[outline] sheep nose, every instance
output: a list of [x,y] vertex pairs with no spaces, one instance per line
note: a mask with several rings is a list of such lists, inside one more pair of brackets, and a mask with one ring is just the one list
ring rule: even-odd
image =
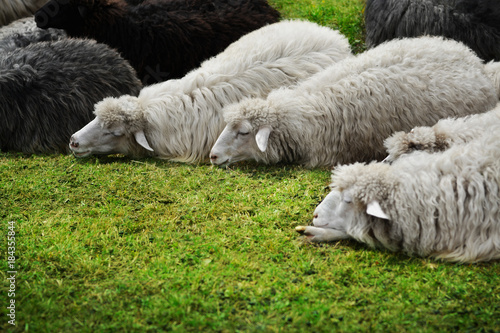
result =
[[313,218],[317,219],[319,217],[318,213],[314,213]]
[[218,156],[214,154],[211,154],[210,157],[211,162],[213,163],[217,160]]
[[70,139],[70,146],[73,148],[78,148],[79,146],[79,142],[75,141],[74,137],[72,136]]

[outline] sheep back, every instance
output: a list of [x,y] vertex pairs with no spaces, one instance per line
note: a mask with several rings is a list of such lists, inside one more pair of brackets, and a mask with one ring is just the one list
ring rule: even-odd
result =
[[0,149],[28,153],[67,153],[69,150],[67,146],[71,134],[89,122],[93,117],[92,111],[95,103],[108,96],[119,96],[123,94],[137,95],[142,87],[133,69],[117,52],[104,45],[88,40],[65,39],[60,41],[35,43],[0,55],[0,90],[3,101],[0,105],[0,116],[3,120],[0,129]]
[[391,39],[405,37],[416,37],[427,35],[442,36],[460,41],[469,46],[485,61],[500,60],[500,15],[500,3],[496,0],[368,0],[365,8],[366,42],[367,47],[371,48]]
[[47,41],[56,41],[68,37],[64,30],[50,28],[45,30],[37,27],[33,17],[27,17],[15,21],[6,26],[0,28],[0,53],[9,51],[19,47],[24,47],[32,43]]
[[[202,61],[223,51],[228,45],[247,33],[279,19],[279,13],[264,0],[247,0],[234,2],[229,0],[209,2],[200,0],[191,0],[147,1],[136,6],[130,6],[120,0],[52,0],[35,14],[39,28],[51,27],[65,29],[70,36],[91,38],[117,49],[131,64],[136,70],[139,77],[145,84],[149,84],[182,77],[189,71],[199,66]],[[56,13],[52,15],[47,14],[51,5],[59,7]]]
[[[428,126],[434,124],[441,118],[458,117],[487,111],[495,106],[498,101],[496,90],[481,61],[471,50],[460,43],[438,37],[422,37],[388,42],[355,57],[349,58],[332,66],[291,88],[275,90],[266,99],[267,107],[260,107],[261,102],[255,101],[256,107],[266,111],[256,111],[258,119],[269,118],[266,123],[273,128],[267,150],[259,157],[264,163],[290,162],[303,164],[308,167],[329,166],[384,158],[386,154],[383,144],[384,139],[396,131],[407,131],[416,126]],[[248,115],[242,114],[244,108],[233,107],[224,114],[227,123],[239,122]],[[245,101],[247,106],[253,101]]]

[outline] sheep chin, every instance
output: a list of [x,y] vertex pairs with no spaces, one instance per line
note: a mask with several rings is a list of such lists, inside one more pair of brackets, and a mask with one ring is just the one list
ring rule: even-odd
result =
[[82,158],[90,156],[93,153],[90,150],[81,152],[78,152],[73,150],[73,152],[72,150],[74,156],[78,158]]

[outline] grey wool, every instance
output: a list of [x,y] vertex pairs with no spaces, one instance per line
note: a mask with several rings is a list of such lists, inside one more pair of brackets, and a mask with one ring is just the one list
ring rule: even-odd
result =
[[117,97],[126,94],[137,95],[142,87],[132,67],[118,53],[107,46],[90,40],[66,39],[60,41],[35,43],[22,48],[18,48],[6,53],[0,53],[0,116],[2,120],[0,127],[0,150],[5,151],[16,151],[26,153],[66,153],[70,150],[67,145],[71,134],[89,122],[93,117],[94,104],[106,97],[113,96]]

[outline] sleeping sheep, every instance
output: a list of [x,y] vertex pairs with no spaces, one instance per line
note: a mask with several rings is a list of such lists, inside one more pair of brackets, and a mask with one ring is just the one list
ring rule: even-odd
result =
[[24,47],[32,43],[47,41],[56,41],[68,37],[64,30],[51,28],[46,30],[37,27],[33,17],[27,17],[15,21],[6,26],[0,28],[0,53],[9,51],[19,47]]
[[376,162],[367,165],[359,163],[337,167],[332,174],[332,190],[314,212],[313,226],[299,226],[295,230],[314,242],[336,241],[342,239],[353,239],[371,246],[423,257],[429,256],[449,261],[474,262],[500,259],[500,120],[497,108],[494,123],[487,132],[479,131],[477,136],[464,144],[454,146],[441,153],[415,152],[399,159],[392,164]]
[[8,24],[12,22],[21,18],[32,16],[37,10],[45,4],[49,0],[0,0],[0,27]]
[[57,28],[66,30],[69,36],[91,38],[117,49],[125,59],[129,60],[131,64],[136,70],[140,78],[146,85],[184,76],[188,71],[199,66],[202,61],[217,54],[241,36],[266,24],[277,22],[280,14],[264,0],[243,0],[235,2],[230,0],[211,1],[199,0],[179,0],[147,1],[136,6],[128,5],[124,0],[51,0],[37,12],[35,18],[39,28]]
[[227,124],[210,153],[211,163],[224,167],[238,161],[251,159],[268,164],[282,162],[300,164],[310,168],[381,159],[385,157],[383,140],[395,131],[409,130],[415,126],[430,125],[442,118],[483,112],[493,108],[498,101],[498,90],[484,64],[470,49],[458,42],[437,37],[423,37],[412,39],[394,40],[334,65],[294,87],[274,91],[265,99],[247,99],[225,108],[224,117]]
[[72,136],[70,146],[76,156],[81,157],[93,154],[106,154],[119,153],[136,157],[150,156],[177,161],[194,163],[208,161],[208,153],[225,125],[221,111],[224,105],[237,102],[246,97],[264,97],[272,90],[284,85],[291,85],[312,75],[336,62],[351,56],[348,40],[336,31],[305,21],[282,21],[249,33],[231,45],[222,53],[204,62],[201,67],[191,72],[182,79],[173,80],[146,87],[141,91],[138,97],[123,96],[119,98],[108,98],[97,104],[95,110],[96,118],[85,127]]
[[469,46],[485,61],[500,60],[500,1],[496,0],[367,0],[365,11],[366,39],[366,44],[368,48],[374,47],[384,42],[395,38],[408,37],[416,37],[427,35],[442,36],[460,41]]
[[2,103],[0,103],[0,150],[5,151],[16,151],[26,153],[69,153],[67,143],[72,133],[83,126],[91,120],[93,105],[107,96],[119,96],[125,94],[138,94],[141,84],[132,68],[118,53],[107,46],[90,40],[64,39],[59,41],[34,43],[23,48],[18,48],[6,53],[0,53],[0,89],[2,96]]
[[433,127],[416,127],[407,133],[403,132],[397,132],[385,140],[384,144],[389,154],[386,158],[385,161],[390,163],[401,157],[414,151],[425,151],[430,153],[443,151],[454,145],[465,143],[476,137],[482,133],[490,130],[489,127],[494,126],[500,121],[500,105],[494,109],[486,113],[474,115],[456,119],[454,118],[448,118],[440,120]]

